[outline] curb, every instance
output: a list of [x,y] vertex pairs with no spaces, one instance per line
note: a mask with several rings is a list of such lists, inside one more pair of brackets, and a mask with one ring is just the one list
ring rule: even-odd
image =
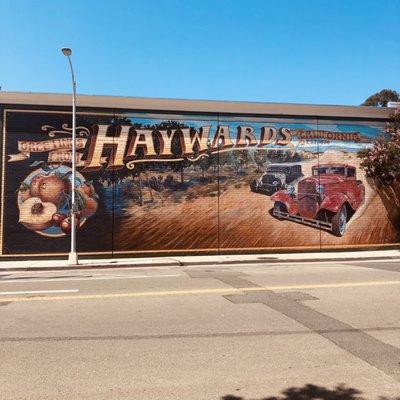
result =
[[127,263],[119,264],[110,262],[106,264],[81,264],[74,266],[69,265],[57,266],[39,266],[17,267],[0,267],[0,272],[33,271],[53,271],[76,270],[99,269],[136,268],[141,268],[146,267],[150,268],[157,267],[179,267],[199,265],[208,266],[233,265],[244,264],[283,264],[315,262],[348,262],[396,260],[400,261],[400,256],[390,256],[382,257],[376,256],[374,257],[360,257],[356,258],[352,257],[334,258],[336,257],[319,259],[315,258],[304,258],[294,259],[266,257],[259,257],[255,259],[237,260],[238,259],[215,261],[182,261],[174,259],[170,262],[163,261],[151,263]]

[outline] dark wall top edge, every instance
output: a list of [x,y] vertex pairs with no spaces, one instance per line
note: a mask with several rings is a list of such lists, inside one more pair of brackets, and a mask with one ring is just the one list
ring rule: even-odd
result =
[[[198,111],[176,110],[169,110],[130,109],[107,108],[91,107],[77,107],[77,112],[84,113],[95,113],[123,114],[136,113],[146,113],[155,115],[160,114],[176,114],[192,116],[196,115],[205,116],[224,117],[222,116],[233,117],[264,118],[284,118],[309,119],[347,121],[386,122],[390,120],[389,115],[384,117],[369,117],[353,116],[331,115],[320,115],[316,114],[302,115],[291,113],[293,114],[271,114],[249,113],[227,112]],[[71,107],[66,106],[50,105],[14,104],[0,104],[0,109],[15,110],[31,110],[47,112],[48,111],[71,112]]]
[[[247,102],[231,101],[170,99],[129,97],[86,95],[77,95],[77,106],[82,110],[106,110],[110,112],[136,112],[159,113],[178,113],[182,114],[254,116],[259,117],[268,116],[317,118],[341,118],[380,120],[386,120],[394,109],[371,107],[328,105],[296,104],[286,103]],[[16,92],[0,92],[0,105],[6,105],[11,108],[25,106],[33,107],[37,106],[43,108],[54,107],[62,109],[71,105],[71,94],[30,93]]]

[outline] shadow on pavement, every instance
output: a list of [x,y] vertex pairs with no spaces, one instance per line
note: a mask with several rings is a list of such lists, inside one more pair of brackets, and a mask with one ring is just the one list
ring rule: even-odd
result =
[[[362,392],[354,388],[348,387],[342,384],[337,386],[333,389],[329,389],[325,387],[308,384],[302,387],[293,387],[283,390],[281,395],[265,397],[257,399],[246,399],[242,397],[234,395],[226,395],[220,398],[222,400],[367,400],[362,396]],[[400,396],[391,398],[381,396],[378,400],[400,400]]]

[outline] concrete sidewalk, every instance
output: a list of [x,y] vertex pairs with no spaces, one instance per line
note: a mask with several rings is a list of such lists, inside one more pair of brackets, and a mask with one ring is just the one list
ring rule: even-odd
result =
[[174,267],[200,265],[206,265],[210,266],[217,265],[248,264],[290,263],[313,262],[320,262],[329,261],[334,262],[376,260],[400,260],[400,250],[380,250],[378,251],[327,252],[323,253],[293,253],[271,254],[258,254],[195,256],[148,257],[146,258],[118,258],[96,259],[81,259],[78,266],[71,266],[67,264],[67,260],[38,260],[40,259],[26,260],[0,261],[0,271],[25,271],[68,270],[99,268],[145,267]]

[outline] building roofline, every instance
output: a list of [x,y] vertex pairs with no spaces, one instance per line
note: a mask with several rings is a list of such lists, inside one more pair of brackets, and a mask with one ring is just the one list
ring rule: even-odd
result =
[[[77,106],[83,108],[95,108],[125,110],[140,110],[164,112],[166,111],[192,113],[237,114],[260,115],[272,115],[314,117],[381,119],[386,120],[394,110],[390,108],[384,108],[360,106],[325,105],[285,103],[249,102],[235,101],[201,100],[173,99],[95,95],[83,95],[77,94]],[[0,105],[23,105],[68,107],[71,103],[71,94],[20,92],[0,92]]]

